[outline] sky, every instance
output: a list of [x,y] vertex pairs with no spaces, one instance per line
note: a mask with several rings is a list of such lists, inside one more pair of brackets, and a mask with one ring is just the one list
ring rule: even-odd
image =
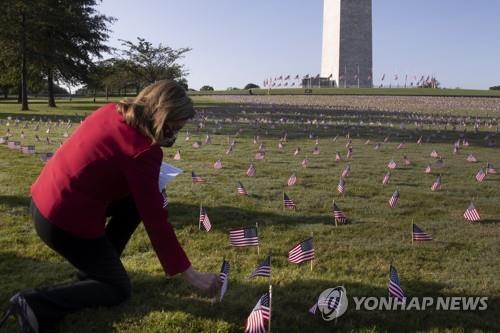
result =
[[[120,39],[131,40],[142,37],[156,45],[160,43],[174,48],[189,47],[193,49],[180,61],[190,73],[187,77],[189,87],[197,90],[204,85],[210,85],[217,89],[225,89],[229,87],[242,87],[250,82],[261,85],[266,78],[284,75],[317,75],[321,67],[323,0],[255,0],[251,1],[231,0],[103,0],[97,9],[102,13],[116,18],[108,44],[120,48]],[[385,84],[389,83],[397,73],[400,78],[434,74],[443,87],[458,88],[486,89],[500,83],[500,0],[372,0],[373,12],[373,60],[374,86],[380,84],[382,75],[386,74]]]

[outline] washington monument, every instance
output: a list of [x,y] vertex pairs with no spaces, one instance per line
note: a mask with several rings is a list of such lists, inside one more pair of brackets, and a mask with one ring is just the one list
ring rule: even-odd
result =
[[321,74],[322,77],[330,77],[337,82],[338,87],[372,87],[373,78],[372,65],[372,0],[324,0],[322,61]]

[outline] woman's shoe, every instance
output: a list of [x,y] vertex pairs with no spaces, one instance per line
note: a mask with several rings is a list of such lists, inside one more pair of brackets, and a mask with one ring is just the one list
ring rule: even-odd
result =
[[20,328],[22,333],[39,333],[38,321],[35,315],[30,307],[26,301],[25,297],[19,293],[16,293],[9,301],[9,308],[0,320],[0,327],[4,326],[3,325],[11,315],[16,316]]

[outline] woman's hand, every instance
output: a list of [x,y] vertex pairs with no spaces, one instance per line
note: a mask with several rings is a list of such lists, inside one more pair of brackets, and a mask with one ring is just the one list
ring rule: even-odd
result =
[[210,297],[214,297],[220,293],[221,285],[218,275],[211,273],[207,273],[197,272],[191,265],[186,271],[182,273],[183,278],[193,286],[198,289],[209,293]]

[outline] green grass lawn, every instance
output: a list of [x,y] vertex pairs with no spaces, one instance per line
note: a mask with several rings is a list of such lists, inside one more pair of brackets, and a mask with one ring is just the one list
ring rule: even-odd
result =
[[[488,160],[500,169],[500,149],[485,146],[484,136],[493,136],[496,128],[482,125],[476,133],[468,126],[467,138],[472,145],[453,154],[453,143],[461,133],[441,124],[427,124],[418,132],[406,113],[389,114],[311,110],[281,109],[279,115],[246,106],[244,115],[237,105],[218,105],[202,98],[196,101],[208,118],[205,128],[197,132],[194,122],[187,127],[191,138],[183,131],[173,149],[164,149],[164,160],[186,171],[168,186],[171,222],[194,266],[201,270],[218,272],[224,256],[232,265],[227,294],[222,303],[216,303],[191,288],[180,277],[166,278],[144,230],[140,227],[125,250],[123,261],[132,279],[133,293],[132,299],[115,308],[89,309],[69,316],[51,332],[242,332],[246,318],[260,297],[268,289],[267,278],[248,280],[248,276],[267,254],[273,254],[273,293],[272,332],[500,332],[500,264],[500,175],[488,175],[484,183],[477,183],[473,176]],[[75,270],[37,238],[28,215],[29,188],[43,166],[37,155],[29,156],[0,145],[0,301],[5,305],[12,292],[27,288],[45,286],[74,279]],[[447,311],[355,311],[352,303],[344,315],[335,322],[327,322],[307,312],[324,289],[343,285],[351,302],[351,296],[386,296],[390,263],[397,268],[406,297],[488,296],[488,310],[479,312]],[[81,118],[98,106],[84,99],[60,103],[56,111],[46,109],[45,102],[32,103],[30,112],[19,112],[17,103],[0,103],[0,136],[4,135],[8,116],[10,132],[17,141],[24,130],[24,143],[35,143],[38,153],[52,151],[64,140],[64,132],[72,133]],[[255,248],[235,250],[229,246],[228,229],[259,225],[260,256]],[[317,255],[311,272],[309,264],[293,265],[287,261],[287,251],[298,242],[312,235]],[[266,148],[266,160],[254,161],[257,171],[256,177],[246,177],[245,172],[258,147],[252,140],[257,133]],[[46,121],[35,134],[32,124],[23,130],[25,120],[41,118],[53,122],[70,120],[72,127],[52,126],[48,135]],[[410,242],[412,221],[434,237],[434,241],[417,244]],[[334,227],[330,206],[333,198],[349,219],[349,225]],[[208,233],[198,230],[199,204],[203,202],[214,228]],[[256,118],[277,119],[284,117],[294,119],[296,123],[266,125],[254,130],[251,120]],[[467,223],[462,215],[472,199],[481,214],[482,223]],[[349,162],[352,174],[346,180],[346,196],[338,196],[336,187],[342,170]],[[351,161],[334,162],[336,150],[346,156],[347,131],[351,136],[354,155]],[[391,158],[399,164],[387,186],[380,184]],[[298,207],[295,212],[282,209],[283,190],[293,199]],[[390,209],[387,201],[396,188],[400,190],[401,200],[398,208]],[[444,156],[444,166],[438,168],[429,154],[435,149]],[[442,175],[443,189],[437,193],[429,189],[438,174]],[[319,136],[320,155],[311,154],[316,142],[308,138],[310,130]],[[235,194],[238,179],[244,184],[250,195],[244,198]],[[192,149],[194,140],[203,141],[208,133],[212,136],[212,144]],[[205,179],[205,184],[193,185],[190,178],[191,169]],[[286,128],[289,138],[282,152],[277,149],[278,141]],[[300,183],[293,187],[286,187],[287,179],[295,171]],[[234,153],[226,156],[225,151],[233,138],[236,142]],[[466,163],[468,153],[475,153],[480,163]],[[215,170],[212,163],[221,158],[223,169]],[[314,119],[325,119],[325,124],[303,124]],[[172,161],[175,150],[180,150],[182,160]],[[403,166],[403,154],[413,162],[410,166]],[[433,174],[425,174],[424,169],[431,162]],[[309,158],[309,168],[303,168],[300,161]],[[369,124],[368,119],[381,121],[381,126]],[[44,143],[37,144],[33,136],[37,133]],[[15,323],[11,319],[7,331],[14,331]],[[373,145],[387,138],[378,151]],[[407,147],[397,151],[396,146],[404,141]],[[425,139],[422,145],[415,144],[420,135]],[[297,147],[301,148],[300,156],[292,156]],[[51,136],[51,145],[46,144],[45,136]],[[406,129],[400,129],[399,123],[406,123]]]

